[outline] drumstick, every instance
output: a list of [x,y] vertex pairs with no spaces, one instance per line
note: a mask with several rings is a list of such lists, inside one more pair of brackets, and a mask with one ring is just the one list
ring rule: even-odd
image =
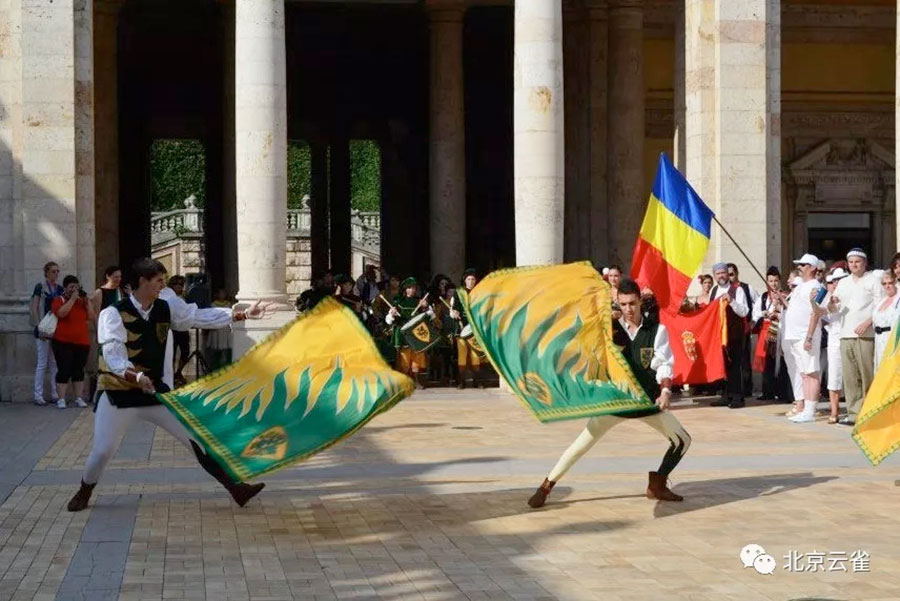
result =
[[443,304],[452,310],[452,306],[449,304],[447,302],[442,296],[440,300],[444,303]]
[[394,308],[388,300],[381,293],[377,296],[390,308],[388,309],[392,309]]
[[[418,304],[411,316],[415,316],[417,313],[420,307]],[[428,298],[430,293],[425,293],[427,294],[423,297],[422,301],[427,301]]]

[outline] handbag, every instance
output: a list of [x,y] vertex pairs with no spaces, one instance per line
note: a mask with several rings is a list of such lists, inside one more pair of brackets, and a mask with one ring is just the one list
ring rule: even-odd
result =
[[51,338],[54,334],[58,324],[58,318],[52,311],[47,313],[46,313],[39,323],[37,327],[39,334],[44,337]]

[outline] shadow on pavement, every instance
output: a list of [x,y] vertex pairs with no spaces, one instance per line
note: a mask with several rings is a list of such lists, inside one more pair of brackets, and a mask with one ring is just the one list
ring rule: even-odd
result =
[[654,517],[659,518],[680,514],[752,498],[774,495],[788,491],[812,486],[837,479],[833,476],[814,476],[808,472],[802,473],[778,474],[719,479],[691,481],[672,485],[672,490],[685,498],[683,503],[657,502],[654,511]]

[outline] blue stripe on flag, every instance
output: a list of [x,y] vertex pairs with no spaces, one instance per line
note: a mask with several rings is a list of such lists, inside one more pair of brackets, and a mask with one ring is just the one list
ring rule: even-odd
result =
[[711,223],[714,214],[671,162],[665,153],[661,153],[657,172],[653,186],[653,195],[676,216],[690,226],[708,238],[710,237]]

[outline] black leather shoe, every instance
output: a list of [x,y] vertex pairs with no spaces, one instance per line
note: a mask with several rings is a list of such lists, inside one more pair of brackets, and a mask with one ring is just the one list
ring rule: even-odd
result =
[[729,403],[729,408],[734,409],[745,408],[745,401],[743,400],[734,400]]
[[719,407],[729,406],[730,404],[729,400],[726,398],[720,398],[710,403],[710,406]]

